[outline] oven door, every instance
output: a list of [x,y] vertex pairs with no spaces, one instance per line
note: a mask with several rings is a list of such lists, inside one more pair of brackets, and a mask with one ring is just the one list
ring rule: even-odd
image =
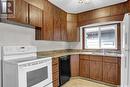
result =
[[19,80],[18,78],[19,82],[19,87],[43,87],[51,83],[52,83],[52,61],[47,61],[44,63],[39,64],[28,66],[30,67],[19,68],[19,72],[18,70],[19,74]]

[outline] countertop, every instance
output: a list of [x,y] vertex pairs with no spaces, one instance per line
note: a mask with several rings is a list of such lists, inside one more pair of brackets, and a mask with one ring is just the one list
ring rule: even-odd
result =
[[95,52],[90,51],[78,50],[60,50],[56,51],[48,51],[44,52],[46,51],[36,53],[39,55],[37,56],[41,58],[42,57],[50,57],[54,58],[63,56],[68,55],[81,54],[89,55],[93,55],[106,56],[117,57],[121,57],[121,54],[116,52],[97,52],[93,51]]

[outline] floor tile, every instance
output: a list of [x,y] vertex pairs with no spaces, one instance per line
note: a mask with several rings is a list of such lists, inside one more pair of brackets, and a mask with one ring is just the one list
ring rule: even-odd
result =
[[113,86],[109,86],[97,83],[85,80],[81,79],[71,79],[71,80],[67,82],[67,83],[62,86],[63,87],[111,87]]

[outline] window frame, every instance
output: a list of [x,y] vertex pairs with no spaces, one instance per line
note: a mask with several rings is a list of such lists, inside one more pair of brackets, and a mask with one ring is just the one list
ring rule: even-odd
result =
[[[82,40],[83,45],[83,49],[112,49],[117,50],[118,48],[118,35],[117,37],[118,33],[118,24],[117,23],[115,24],[109,24],[96,26],[87,27],[83,27],[83,42]],[[101,45],[101,27],[107,26],[111,26],[112,25],[116,26],[115,31],[115,47],[113,48],[114,47],[110,48],[104,48],[106,47],[102,48]],[[99,47],[97,48],[85,48],[85,28],[92,28],[93,27],[98,27],[99,29],[98,33],[99,35]]]

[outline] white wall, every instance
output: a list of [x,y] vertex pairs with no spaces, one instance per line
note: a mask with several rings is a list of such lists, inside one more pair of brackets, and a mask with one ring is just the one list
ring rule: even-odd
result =
[[0,46],[8,46],[12,45],[10,46],[14,45],[12,46],[19,45],[27,45],[25,46],[29,45],[33,45],[37,46],[39,52],[40,51],[46,51],[53,50],[68,49],[69,47],[69,43],[65,42],[48,41],[36,41],[35,38],[35,30],[31,28],[23,27],[15,25],[10,24],[0,23]]

